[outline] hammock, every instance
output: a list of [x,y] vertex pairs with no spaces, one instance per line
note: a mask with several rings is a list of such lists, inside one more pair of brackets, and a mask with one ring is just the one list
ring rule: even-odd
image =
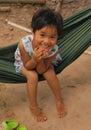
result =
[[[91,6],[89,6],[84,9],[76,13],[70,17],[65,20],[64,21],[64,30],[62,38],[61,36],[57,43],[59,47],[59,52],[61,55],[63,60],[62,61],[59,65],[60,66],[55,67],[55,70],[56,74],[57,74],[64,70],[64,68],[65,68],[79,57],[91,44]],[[26,82],[26,78],[21,74],[17,74],[13,65],[14,59],[14,53],[18,43],[17,43],[12,44],[12,45],[1,48],[0,49],[0,82],[9,83],[24,83]],[[41,76],[43,75],[39,75],[39,81],[41,81],[45,79]]]

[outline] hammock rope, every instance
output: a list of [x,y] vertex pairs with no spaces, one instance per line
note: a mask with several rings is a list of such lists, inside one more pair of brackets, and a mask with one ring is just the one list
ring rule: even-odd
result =
[[[62,57],[63,60],[62,61],[59,65],[58,67],[54,66],[56,74],[61,73],[64,69],[78,58],[91,44],[91,6],[88,6],[88,7],[76,13],[68,18],[64,20],[64,27],[63,36],[59,38],[58,42],[57,43],[59,47],[59,52]],[[18,44],[18,42],[13,44],[12,45],[1,48],[0,49],[0,82],[9,83],[24,83],[26,82],[26,78],[21,74],[17,74],[13,65],[14,61],[14,53],[16,48]],[[39,75],[39,81],[41,81],[45,79],[41,76],[43,75]]]

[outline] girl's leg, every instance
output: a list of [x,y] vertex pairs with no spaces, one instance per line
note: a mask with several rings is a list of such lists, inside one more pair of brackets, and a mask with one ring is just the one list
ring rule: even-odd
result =
[[27,77],[27,89],[29,97],[30,103],[30,108],[32,113],[34,117],[37,121],[46,121],[47,120],[46,116],[42,113],[38,106],[37,99],[37,94],[38,80],[38,74],[33,70],[29,71],[31,70],[27,71],[29,70],[26,70],[23,66],[22,70],[22,74],[25,75],[26,79]]
[[49,85],[52,90],[55,97],[57,109],[59,119],[60,118],[64,117],[67,113],[67,111],[63,102],[62,95],[61,97],[60,85],[58,79],[56,75],[53,67],[51,66],[50,66],[47,72],[46,71],[43,75],[47,81]]

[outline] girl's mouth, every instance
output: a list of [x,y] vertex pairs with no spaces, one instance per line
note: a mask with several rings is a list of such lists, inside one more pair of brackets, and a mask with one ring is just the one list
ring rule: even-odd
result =
[[51,47],[47,45],[42,44],[40,45],[41,49],[47,49],[48,51],[52,48]]

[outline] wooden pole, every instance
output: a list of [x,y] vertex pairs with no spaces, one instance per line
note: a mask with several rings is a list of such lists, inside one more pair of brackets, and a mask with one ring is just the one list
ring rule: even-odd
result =
[[23,26],[10,21],[9,22],[6,18],[5,22],[10,25],[23,30],[27,32],[31,33],[33,32],[29,29]]
[[0,3],[15,3],[28,4],[34,4],[32,3],[41,4],[45,4],[46,2],[46,0],[0,0]]

